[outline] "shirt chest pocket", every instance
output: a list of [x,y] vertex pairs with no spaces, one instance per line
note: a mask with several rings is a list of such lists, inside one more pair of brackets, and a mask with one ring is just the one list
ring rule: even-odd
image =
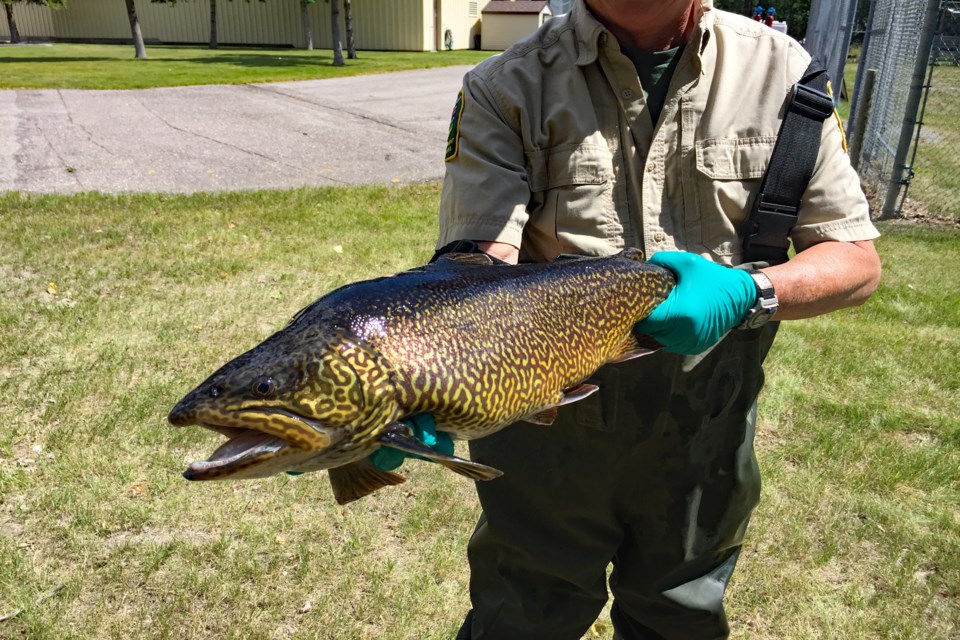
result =
[[608,254],[622,246],[622,228],[617,217],[613,201],[613,156],[607,144],[583,143],[527,153],[527,172],[531,192],[530,217],[525,230],[524,249],[534,259],[551,259],[562,253],[598,255]]
[[751,205],[758,192],[776,141],[776,136],[738,138],[714,138],[697,141],[695,150],[696,168],[693,182],[685,187],[694,192],[689,194],[696,204],[692,211],[688,208],[685,224],[686,236],[689,242],[699,245],[718,257],[726,257],[728,262],[738,262],[742,249],[739,233],[744,229]]

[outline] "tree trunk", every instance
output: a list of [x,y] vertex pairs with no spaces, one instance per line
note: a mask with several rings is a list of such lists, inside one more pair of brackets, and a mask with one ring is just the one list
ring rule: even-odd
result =
[[210,0],[210,38],[209,49],[218,49],[217,30],[217,0]]
[[352,0],[344,0],[345,18],[345,26],[347,37],[347,43],[348,59],[357,59],[354,34],[352,18]]
[[305,0],[301,0],[300,5],[301,3],[302,22],[304,31],[305,45],[305,50],[313,50],[314,46],[313,44],[312,25],[309,10],[309,3]]
[[126,7],[132,35],[133,41],[135,48],[135,59],[147,59],[144,42],[135,7],[134,0],[125,0]]
[[10,40],[11,44],[17,44],[21,42],[21,40],[13,13],[13,9],[12,4],[3,3],[6,14],[10,35]]
[[330,0],[331,8],[332,33],[333,41],[333,66],[344,66],[344,61],[340,36],[339,14],[340,12],[340,0]]

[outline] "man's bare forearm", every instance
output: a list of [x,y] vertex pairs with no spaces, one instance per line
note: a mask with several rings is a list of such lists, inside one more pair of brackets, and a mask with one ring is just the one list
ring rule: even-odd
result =
[[[828,241],[813,246],[798,254],[787,263],[763,269],[773,283],[781,306],[774,319],[785,320],[809,318],[843,308],[861,304],[866,301],[875,289],[879,281],[881,270],[880,260],[871,241],[853,242],[840,242]],[[490,255],[509,263],[517,264],[520,250],[512,245],[499,242],[478,241],[479,248]]]
[[876,288],[880,278],[881,264],[872,241],[848,242],[825,241],[801,252],[788,262],[761,270],[772,280],[780,307],[773,319],[786,320],[809,318],[836,310],[861,304],[867,300]]

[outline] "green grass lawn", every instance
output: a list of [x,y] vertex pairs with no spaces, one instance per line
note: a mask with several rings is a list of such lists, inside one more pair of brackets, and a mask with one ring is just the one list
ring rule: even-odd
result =
[[[464,548],[479,510],[470,483],[434,464],[407,462],[408,482],[342,508],[335,505],[324,473],[224,483],[188,483],[179,475],[187,463],[208,455],[220,437],[198,429],[175,429],[164,420],[173,403],[221,364],[282,326],[299,308],[338,285],[423,263],[433,250],[439,187],[429,185],[183,196],[0,197],[0,564],[0,619],[0,638],[196,638],[451,639],[468,605]],[[759,422],[758,447],[766,485],[728,601],[735,637],[770,640],[908,638],[935,640],[956,638],[960,626],[960,232],[884,224],[878,245],[886,267],[883,282],[868,305],[817,319],[785,324],[771,358]],[[609,638],[609,622],[597,626]]]
[[343,67],[333,67],[332,50],[268,49],[251,49],[224,47],[214,50],[200,46],[147,46],[147,60],[135,60],[132,45],[107,45],[58,43],[49,45],[24,45],[0,47],[0,88],[115,89],[125,89],[208,84],[229,84],[316,79],[465,64],[473,65],[490,56],[492,52],[477,51],[401,52],[359,51],[357,60],[346,59]]

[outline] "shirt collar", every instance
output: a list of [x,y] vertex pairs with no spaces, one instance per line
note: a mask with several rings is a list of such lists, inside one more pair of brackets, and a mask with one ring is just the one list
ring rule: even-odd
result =
[[[600,50],[611,43],[619,49],[614,37],[588,10],[583,0],[579,0],[575,3],[571,12],[571,18],[577,38],[578,52],[576,64],[580,66],[588,65],[596,61]],[[697,64],[702,68],[702,56],[710,40],[713,27],[713,0],[701,0],[703,15],[690,40],[697,41],[701,44],[696,50]]]

